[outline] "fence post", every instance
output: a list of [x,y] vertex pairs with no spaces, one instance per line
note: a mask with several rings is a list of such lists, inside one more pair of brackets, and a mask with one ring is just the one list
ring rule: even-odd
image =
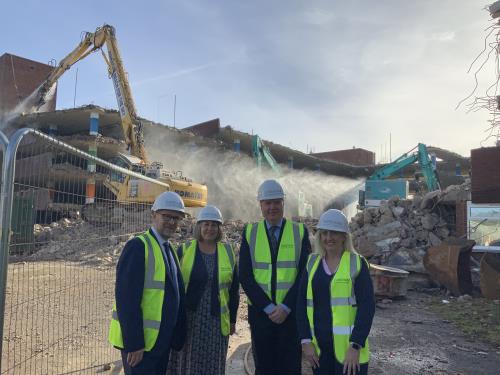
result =
[[[7,176],[8,166],[10,163],[7,153],[9,141],[5,135],[0,130],[0,151],[3,155],[0,195],[0,271],[0,369],[1,371],[2,359],[3,329],[4,323],[5,294],[7,275],[8,255],[9,247],[10,217],[12,209],[12,192],[13,180],[8,180]],[[7,207],[10,207],[9,212],[7,212]],[[9,185],[8,181],[12,182]]]
[[5,307],[5,295],[7,278],[11,224],[14,187],[16,154],[19,145],[25,135],[34,130],[25,128],[17,130],[12,136],[11,140],[7,142],[4,154],[2,170],[1,213],[1,220],[0,257],[0,338],[2,338],[0,341],[0,370],[2,367],[2,362],[1,355],[3,347],[3,338]]
[[[6,150],[8,145],[8,140],[4,133],[0,131],[0,153],[5,157]],[[0,200],[0,212],[3,212],[2,206],[3,202],[3,198],[2,200],[4,189],[3,190],[4,184],[4,180],[2,175],[2,179],[0,181],[1,184],[0,189]],[[0,229],[2,226],[2,215],[0,215]],[[2,165],[5,165],[5,158],[4,160]],[[0,241],[1,239],[1,232],[0,230]]]
[[[42,230],[41,224],[32,228],[33,236],[23,242],[39,246],[36,252],[16,253],[13,245],[18,245],[16,239],[12,234],[17,232],[15,224],[17,217],[26,222],[23,211],[45,210],[47,199],[54,199],[49,209],[60,210],[81,210],[87,196],[85,186],[89,173],[96,173],[97,186],[96,203],[104,203],[105,209],[119,203],[103,184],[112,173],[125,175],[147,183],[158,189],[168,190],[167,184],[105,161],[31,128],[17,130],[8,140],[0,133],[0,151],[4,153],[3,159],[0,204],[1,239],[0,244],[0,338],[6,337],[5,345],[0,341],[0,370],[9,373],[71,373],[82,372],[108,365],[117,359],[116,351],[106,342],[113,291],[114,267],[124,242],[133,234],[143,231],[149,224],[149,204],[126,199],[129,211],[121,211],[121,207],[117,205],[117,215],[123,213],[119,222],[109,221],[103,226],[75,217],[73,226],[67,226],[68,233],[53,230],[55,235],[38,240],[34,235],[35,229]],[[17,212],[17,198],[22,199],[31,194],[40,206],[32,205]],[[34,273],[40,271],[40,275],[48,275],[51,270],[58,276],[39,288]],[[83,258],[75,249],[75,240],[82,249],[90,245],[90,249]],[[79,348],[71,351],[64,344],[65,340],[78,342]],[[52,243],[59,252],[56,256],[42,250],[51,250]],[[61,222],[52,228],[66,228],[66,216]],[[14,264],[8,262],[18,257],[27,261]],[[57,198],[48,196],[50,190],[55,190],[58,194]],[[45,298],[46,288],[52,288],[49,298]],[[94,172],[88,171],[88,164],[95,164]],[[42,224],[47,216],[39,216]],[[40,339],[36,342],[30,339],[35,336]],[[22,337],[19,341],[10,339],[14,337]],[[18,279],[12,280],[14,275],[19,275]],[[50,310],[49,316],[42,314]],[[40,313],[43,321],[37,319]]]

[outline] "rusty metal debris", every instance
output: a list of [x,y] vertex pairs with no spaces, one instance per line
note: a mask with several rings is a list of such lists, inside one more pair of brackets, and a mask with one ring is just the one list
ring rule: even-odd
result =
[[481,258],[480,269],[480,285],[481,291],[483,296],[489,299],[500,299],[500,254],[487,253]]
[[470,269],[470,259],[472,248],[476,241],[464,239],[449,239],[439,245],[429,248],[424,258],[424,265],[432,280],[446,287],[453,295],[457,296],[465,294],[471,294],[473,288]]
[[370,273],[373,281],[375,296],[383,296],[393,298],[405,297],[407,292],[407,279],[409,272],[397,268],[373,264],[370,264]]

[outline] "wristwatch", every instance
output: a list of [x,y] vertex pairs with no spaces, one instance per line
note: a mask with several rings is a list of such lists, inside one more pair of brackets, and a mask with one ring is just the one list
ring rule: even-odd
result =
[[358,350],[362,349],[360,348],[362,347],[358,344],[354,342],[351,342],[350,345],[353,349]]

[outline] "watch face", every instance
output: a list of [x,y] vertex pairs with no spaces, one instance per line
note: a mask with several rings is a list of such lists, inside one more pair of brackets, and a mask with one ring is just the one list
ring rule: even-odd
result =
[[360,345],[356,343],[351,343],[351,347],[355,349],[356,350],[360,350]]

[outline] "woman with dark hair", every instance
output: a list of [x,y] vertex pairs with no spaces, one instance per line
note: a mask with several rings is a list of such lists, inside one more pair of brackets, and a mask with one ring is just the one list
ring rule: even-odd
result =
[[297,323],[304,356],[312,366],[315,375],[332,374],[363,375],[368,373],[369,347],[367,338],[371,328],[375,310],[375,299],[368,264],[353,248],[348,222],[344,214],[340,210],[330,209],[321,215],[317,226],[314,253],[309,256],[306,269],[302,276],[297,303]]
[[194,231],[194,240],[188,242],[179,247],[178,251],[183,279],[186,289],[187,335],[184,347],[180,352],[173,352],[167,373],[181,375],[224,374],[229,335],[235,332],[236,315],[239,302],[239,287],[234,253],[230,244],[221,242],[222,236],[222,216],[219,210],[214,206],[206,206],[200,211]]

